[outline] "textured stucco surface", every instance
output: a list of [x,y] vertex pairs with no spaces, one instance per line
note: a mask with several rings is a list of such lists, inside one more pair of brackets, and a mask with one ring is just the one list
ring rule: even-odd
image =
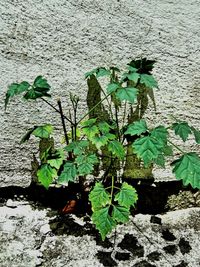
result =
[[[0,84],[0,149],[1,153],[0,162],[0,186],[15,185],[27,186],[30,182],[30,159],[26,157],[31,155],[35,144],[19,146],[19,141],[25,130],[34,124],[39,124],[45,121],[56,124],[56,134],[60,128],[58,115],[51,112],[48,107],[38,101],[29,105],[20,103],[14,99],[5,114],[3,104],[7,85],[15,81],[27,80],[32,81],[37,75],[41,74],[47,77],[52,86],[54,97],[61,96],[68,109],[67,98],[70,90],[77,93],[81,98],[81,105],[80,114],[85,108],[85,101],[86,84],[83,78],[85,72],[97,66],[109,66],[114,64],[122,67],[133,58],[143,55],[157,60],[154,73],[159,83],[159,88],[156,92],[158,114],[149,116],[150,120],[155,119],[157,123],[170,121],[170,114],[189,121],[200,128],[199,120],[200,102],[200,75],[199,71],[200,55],[200,4],[198,0],[181,0],[177,1],[169,0],[158,1],[154,0],[111,0],[96,1],[90,0],[65,1],[61,0],[2,0],[0,8],[0,71],[1,75]],[[171,178],[168,169],[166,173],[161,171],[158,176]],[[190,150],[192,145],[189,141],[186,145]]]
[[[200,262],[199,248],[200,234],[199,219],[200,209],[196,208],[180,210],[166,213],[167,214],[157,216],[161,223],[159,224],[151,222],[151,216],[140,214],[130,218],[130,222],[125,225],[119,225],[116,230],[116,239],[114,232],[109,235],[109,239],[104,243],[99,241],[99,235],[91,232],[83,235],[78,231],[74,231],[82,226],[86,228],[85,223],[82,219],[72,215],[66,215],[66,225],[58,224],[61,230],[67,226],[69,221],[74,217],[74,222],[71,226],[72,233],[57,235],[51,231],[49,222],[53,218],[49,218],[47,212],[50,210],[38,210],[33,204],[23,201],[12,201],[10,198],[5,206],[0,207],[0,247],[0,266],[5,267],[24,267],[28,266],[33,267],[37,266],[74,267],[90,267],[133,266],[176,267],[181,266],[198,267]],[[124,247],[127,235],[133,237],[133,241]],[[110,255],[110,261],[105,262],[106,253]],[[125,254],[130,256],[125,259],[118,257]],[[157,253],[159,258],[155,259],[151,253]],[[101,254],[105,255],[101,259],[97,256]]]

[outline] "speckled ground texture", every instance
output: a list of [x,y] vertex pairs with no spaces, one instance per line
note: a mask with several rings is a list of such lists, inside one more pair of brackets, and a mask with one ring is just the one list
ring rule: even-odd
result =
[[109,267],[113,266],[140,267],[182,267],[186,266],[191,267],[198,267],[200,263],[199,245],[200,241],[200,227],[199,223],[200,215],[200,208],[185,209],[177,211],[169,212],[163,215],[152,216],[139,214],[130,218],[130,222],[123,226],[118,226],[116,230],[102,243],[99,235],[89,222],[84,222],[82,218],[78,218],[74,215],[65,215],[61,218],[54,212],[49,209],[39,209],[32,203],[22,200],[18,201],[9,199],[5,205],[0,208],[0,267],[33,267],[40,266],[45,267],[49,266],[60,267],[101,267],[105,266]]
[[[17,100],[13,100],[5,114],[4,107],[5,93],[9,84],[15,81],[27,80],[31,82],[39,74],[44,75],[52,85],[54,98],[52,104],[59,95],[65,105],[65,111],[70,108],[67,99],[70,91],[74,92],[80,96],[81,100],[79,115],[85,110],[86,83],[84,79],[84,73],[98,66],[108,66],[115,65],[122,67],[132,59],[142,56],[157,60],[154,73],[159,83],[159,90],[156,90],[157,110],[156,116],[150,109],[148,117],[150,121],[166,123],[171,122],[170,114],[182,119],[186,119],[199,129],[200,92],[199,88],[200,38],[200,4],[198,0],[181,0],[177,1],[165,0],[160,1],[154,0],[114,0],[110,1],[106,0],[99,1],[87,0],[68,1],[64,0],[2,0],[0,7],[0,71],[1,75],[0,84],[0,149],[1,153],[0,162],[0,186],[19,185],[25,187],[30,184],[30,163],[32,154],[35,150],[35,143],[20,146],[19,141],[25,131],[33,125],[38,125],[45,122],[54,123],[56,137],[61,129],[59,116],[51,112],[48,107],[39,101],[27,104]],[[156,179],[173,179],[169,167],[164,173],[163,169],[155,174]],[[191,140],[186,143],[186,149],[197,149]]]

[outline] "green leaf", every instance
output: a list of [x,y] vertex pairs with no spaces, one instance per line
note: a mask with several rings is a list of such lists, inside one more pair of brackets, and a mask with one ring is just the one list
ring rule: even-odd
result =
[[138,91],[138,89],[133,87],[134,88],[128,87],[124,88],[119,88],[116,93],[116,95],[121,101],[125,100],[131,103],[134,103],[137,97]]
[[112,214],[112,218],[116,221],[120,223],[121,221],[121,223],[125,223],[128,222],[130,214],[129,209],[125,207],[120,206],[116,205],[118,206],[114,206]]
[[192,130],[195,137],[195,140],[197,144],[200,144],[200,131],[196,129],[193,127],[191,127],[191,131]]
[[140,78],[140,74],[135,72],[133,72],[131,73],[126,75],[127,78],[132,81],[136,83],[137,83],[139,78]]
[[111,197],[109,193],[105,190],[103,184],[99,182],[100,183],[95,183],[95,185],[93,189],[90,193],[89,195],[89,199],[91,202],[92,206],[92,210],[94,211],[106,206],[108,203],[109,205],[111,201]]
[[34,128],[29,129],[27,133],[23,136],[20,142],[20,144],[21,144],[29,140],[31,135],[33,132],[37,127],[37,126],[32,127]]
[[103,67],[97,69],[99,70],[96,72],[96,78],[98,78],[104,76],[110,76],[110,70],[108,70],[105,68],[101,68]]
[[138,199],[138,196],[136,191],[132,186],[125,182],[124,182],[121,187],[120,191],[116,194],[114,200],[118,202],[120,206],[123,206],[129,209],[131,207],[129,206],[134,206]]
[[173,150],[172,146],[165,145],[163,148],[163,152],[165,156],[172,156],[173,154]]
[[97,149],[99,149],[103,146],[107,144],[109,140],[107,136],[105,135],[101,135],[103,136],[94,136],[90,139],[92,143],[93,144],[95,145]]
[[92,119],[90,119],[82,123],[82,131],[88,138],[90,140],[97,134],[99,133],[99,129],[98,128],[96,124],[95,126],[96,118]]
[[80,141],[71,142],[68,146],[67,145],[64,149],[68,152],[72,152],[73,150],[74,155],[76,155],[83,154],[85,151],[89,146],[89,142],[86,140],[82,140]]
[[95,74],[96,74],[98,68],[93,69],[92,71],[85,73],[85,77],[86,79],[91,76]]
[[147,125],[145,120],[141,119],[141,120],[135,122],[131,124],[129,124],[128,128],[124,134],[130,134],[132,136],[137,135],[141,135],[141,134],[146,132],[148,129],[147,130]]
[[173,170],[172,170],[178,180],[183,180],[184,185],[192,184],[190,185],[193,186],[191,187],[200,189],[200,159],[198,155],[194,152],[189,153],[185,154],[182,157],[172,163],[173,167],[174,166]]
[[112,229],[116,227],[116,223],[109,214],[109,207],[104,207],[106,208],[103,208],[94,212],[92,216],[92,220],[96,227],[99,231],[101,235],[103,242],[105,239],[106,235],[112,231]]
[[176,135],[180,136],[183,141],[185,142],[188,138],[189,134],[191,134],[191,129],[187,122],[181,122],[179,123],[173,123],[172,128],[175,132]]
[[141,158],[144,162],[145,167],[149,165],[153,160],[155,160],[162,151],[163,145],[158,141],[160,140],[154,140],[156,139],[150,136],[145,136],[147,137],[138,138],[138,139],[134,141],[133,146],[134,151],[140,159]]
[[34,81],[34,86],[35,88],[46,89],[50,89],[50,85],[48,84],[46,79],[41,76],[38,76]]
[[58,150],[53,154],[52,154],[50,159],[47,160],[47,162],[50,166],[55,168],[59,170],[59,169],[63,163],[63,162],[65,158],[64,152],[61,148],[60,150]]
[[133,67],[129,65],[128,66],[128,70],[132,72],[137,72],[138,70],[138,68]]
[[158,156],[154,161],[155,165],[156,163],[157,165],[163,167],[161,168],[165,168],[165,159],[163,154],[159,154]]
[[167,129],[163,126],[159,126],[155,128],[151,131],[151,137],[152,137],[159,142],[160,142],[160,144],[164,146],[167,142],[168,133]]
[[107,89],[107,93],[111,93],[115,92],[119,87],[120,89],[120,84],[116,83],[110,83],[109,85],[108,83]]
[[122,160],[124,159],[125,155],[125,151],[123,146],[119,141],[115,140],[111,141],[108,144],[108,151],[109,151],[115,156]]
[[5,103],[5,110],[7,106],[10,98],[16,95],[18,95],[23,92],[29,90],[27,89],[31,86],[30,85],[28,82],[24,81],[19,84],[15,83],[11,84],[8,88],[8,90],[6,94]]
[[76,166],[74,162],[67,161],[64,165],[64,168],[62,172],[58,178],[58,183],[61,184],[65,185],[66,184],[70,181],[72,181],[73,182],[77,174],[77,170]]
[[82,176],[86,175],[91,174],[94,169],[94,164],[98,163],[98,159],[96,155],[95,154],[92,154],[88,155],[80,155],[76,157],[75,162],[77,163],[78,167],[78,171],[79,175],[84,175]]
[[99,124],[98,122],[98,127],[102,134],[104,134],[109,133],[109,132],[112,127],[113,126],[111,126],[106,122],[100,122]]
[[157,82],[152,75],[145,74],[141,74],[140,82],[141,84],[145,84],[146,87],[153,88],[158,88],[158,86]]
[[49,138],[51,133],[52,133],[53,129],[52,125],[48,124],[41,126],[37,126],[37,128],[31,133],[37,137],[44,138]]
[[43,164],[45,165],[42,165],[40,169],[37,171],[38,181],[41,182],[42,186],[43,185],[47,190],[49,186],[57,176],[57,171],[48,164]]

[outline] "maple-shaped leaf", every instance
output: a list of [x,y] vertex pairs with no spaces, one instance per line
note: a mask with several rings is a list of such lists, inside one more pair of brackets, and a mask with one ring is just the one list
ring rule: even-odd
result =
[[144,137],[142,137],[135,140],[132,145],[135,153],[136,153],[138,157],[142,159],[144,162],[145,167],[149,165],[152,161],[156,159],[161,152],[163,147],[163,145],[157,140],[154,137],[148,136]]
[[86,121],[85,120],[82,124],[82,132],[87,136],[89,140],[95,136],[95,135],[99,133],[99,130],[96,124],[95,125],[96,121],[96,118],[92,119],[90,119]]
[[154,163],[163,168],[165,168],[165,158],[163,154],[159,154],[157,158],[155,160],[154,158]]
[[185,142],[188,138],[189,134],[191,134],[191,129],[187,122],[181,122],[179,123],[173,123],[172,128],[175,132],[176,135],[180,136],[183,141]]
[[195,140],[197,144],[200,144],[200,131],[196,129],[193,127],[191,127],[191,129],[195,137]]
[[102,67],[100,68],[98,68],[96,74],[96,78],[102,77],[105,76],[110,76],[111,73],[110,70],[105,69],[107,68]]
[[123,88],[119,88],[116,93],[117,98],[118,98],[122,101],[126,100],[127,101],[131,103],[134,103],[136,101],[138,92],[138,89],[133,87],[127,87]]
[[151,131],[151,137],[156,138],[154,139],[161,143],[161,145],[165,145],[167,142],[168,133],[167,129],[163,126],[159,126],[155,128]]
[[65,158],[64,152],[61,148],[60,150],[58,150],[49,157],[51,158],[48,158],[47,163],[52,167],[56,168],[58,171],[59,169],[63,163],[63,162]]
[[28,82],[24,81],[18,84],[16,83],[14,83],[10,85],[9,84],[8,90],[6,94],[5,103],[5,110],[7,106],[10,98],[16,96],[14,95],[19,95],[19,94],[28,90],[30,86],[30,84]]
[[112,127],[113,126],[111,126],[106,122],[103,121],[98,123],[98,127],[102,134],[104,134],[109,133],[109,132]]
[[135,122],[131,124],[130,123],[127,129],[124,134],[130,134],[132,136],[137,135],[141,135],[141,134],[146,132],[148,129],[147,130],[147,125],[145,120],[141,119],[141,120]]
[[91,140],[92,144],[93,144],[95,145],[97,149],[101,149],[100,148],[108,143],[109,139],[106,135],[101,135],[103,136],[95,136],[91,138]]
[[49,164],[45,164],[40,167],[40,168],[37,172],[38,180],[47,190],[49,186],[57,176],[57,172],[56,169],[52,168]]
[[78,155],[84,153],[84,152],[89,146],[89,142],[86,140],[82,140],[80,141],[76,141],[72,142],[64,148],[67,152],[72,152],[75,154],[73,155]]
[[158,88],[158,84],[154,77],[152,75],[146,74],[141,74],[140,81],[141,84],[145,84],[146,87],[151,88]]
[[91,191],[89,195],[89,199],[91,202],[92,206],[92,210],[94,211],[106,206],[108,204],[110,204],[111,200],[111,195],[107,192],[102,184],[102,183],[98,182],[100,183],[95,183],[95,185],[92,191]]
[[48,124],[41,126],[37,126],[37,127],[32,133],[34,136],[42,138],[49,138],[51,133],[53,132],[53,126],[49,124]]
[[124,182],[121,187],[120,191],[116,194],[114,200],[118,202],[120,206],[123,206],[129,209],[131,207],[129,206],[134,206],[138,199],[138,196],[136,190],[132,186],[125,182]]
[[64,168],[62,172],[58,178],[58,181],[56,181],[60,184],[61,184],[65,185],[68,184],[69,181],[74,181],[75,178],[77,174],[77,170],[76,165],[74,162],[67,161],[64,165]]
[[109,214],[109,207],[105,207],[105,208],[100,209],[94,212],[92,216],[92,220],[96,227],[99,231],[101,235],[103,242],[105,239],[106,235],[112,231],[112,229],[116,227],[116,223],[113,219]]
[[130,213],[129,209],[123,206],[120,206],[118,205],[113,207],[112,218],[116,221],[120,223],[120,222],[122,223],[126,223],[129,219]]
[[126,76],[128,79],[129,80],[134,81],[132,82],[137,83],[139,78],[140,78],[140,74],[135,72],[130,73],[126,74]]
[[109,94],[114,92],[119,88],[121,87],[119,83],[110,83],[109,85],[108,83],[107,90],[108,95]]
[[173,170],[172,170],[178,180],[183,180],[184,185],[192,184],[190,185],[193,186],[191,187],[200,189],[200,158],[195,152],[192,152],[185,154],[180,158],[172,163],[172,166],[174,166]]
[[79,175],[83,175],[83,176],[88,174],[92,173],[92,172],[94,169],[94,164],[98,163],[98,159],[96,155],[94,154],[88,154],[90,155],[85,154],[84,155],[80,155],[76,157],[75,162],[76,162],[78,167],[78,171]]
[[122,160],[124,159],[125,155],[125,151],[123,145],[121,144],[122,143],[116,140],[113,140],[109,142],[108,145],[108,151],[109,151],[115,156]]

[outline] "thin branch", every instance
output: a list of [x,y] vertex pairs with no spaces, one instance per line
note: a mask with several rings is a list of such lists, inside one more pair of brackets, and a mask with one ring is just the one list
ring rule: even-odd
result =
[[60,99],[58,99],[57,104],[58,102],[60,117],[61,115],[61,120],[63,128],[64,136],[65,136],[65,140],[67,145],[69,144],[69,141],[66,128],[64,117],[61,103]]

